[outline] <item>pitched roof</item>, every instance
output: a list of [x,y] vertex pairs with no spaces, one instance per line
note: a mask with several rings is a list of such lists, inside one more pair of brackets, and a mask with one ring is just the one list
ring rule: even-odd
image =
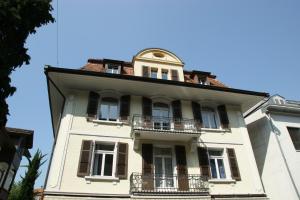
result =
[[[88,61],[86,65],[79,69],[86,71],[99,72],[105,72],[105,63],[113,63],[122,65],[121,74],[134,76],[134,71],[132,63],[130,62],[118,60],[106,59],[97,59],[90,58]],[[184,71],[184,76],[185,82],[193,83],[197,84],[199,83],[198,78],[198,76],[206,77],[206,81],[211,85],[214,86],[223,87],[227,87],[227,86],[218,80],[217,80],[215,75],[213,75],[209,72],[193,70],[194,71]]]

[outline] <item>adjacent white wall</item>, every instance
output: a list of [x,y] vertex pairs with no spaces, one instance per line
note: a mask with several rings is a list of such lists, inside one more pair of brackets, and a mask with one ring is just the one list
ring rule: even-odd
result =
[[288,132],[287,127],[300,127],[300,116],[281,113],[281,114],[270,113],[270,117],[260,110],[259,110],[245,119],[248,127],[249,133],[260,175],[266,192],[271,200],[280,200],[284,199],[293,200],[298,200],[299,198],[294,186],[300,191],[300,152],[295,150],[293,143]]

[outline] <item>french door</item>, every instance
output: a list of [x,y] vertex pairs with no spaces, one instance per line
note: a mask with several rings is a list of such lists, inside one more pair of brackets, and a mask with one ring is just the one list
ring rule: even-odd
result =
[[167,148],[155,147],[154,150],[154,164],[155,176],[154,174],[155,180],[155,188],[159,189],[162,188],[166,189],[167,188],[174,188],[174,179],[173,170],[174,168],[173,163],[172,152],[172,148]]
[[166,104],[162,103],[154,103],[153,108],[153,115],[154,129],[156,129],[169,130],[170,128],[169,108],[170,107]]

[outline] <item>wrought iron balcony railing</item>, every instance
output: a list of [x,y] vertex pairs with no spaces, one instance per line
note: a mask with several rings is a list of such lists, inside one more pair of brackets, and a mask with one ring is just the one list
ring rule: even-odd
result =
[[181,119],[166,117],[157,117],[153,116],[151,117],[147,116],[135,115],[133,117],[132,126],[134,130],[149,130],[164,131],[169,132],[167,131],[182,132],[186,132],[191,133],[196,132],[200,132],[201,127],[201,123],[196,120],[192,119]]
[[168,175],[156,174],[152,174],[144,175],[140,173],[133,173],[130,177],[130,191],[132,194],[147,193],[147,194],[151,193],[156,194],[175,194],[180,193],[204,195],[209,193],[208,182],[207,177],[195,174],[180,175],[172,174]]

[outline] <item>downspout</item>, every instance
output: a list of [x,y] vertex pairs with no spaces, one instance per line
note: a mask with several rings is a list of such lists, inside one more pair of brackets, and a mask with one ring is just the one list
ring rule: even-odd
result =
[[272,133],[273,132],[275,133],[275,137],[279,147],[282,158],[283,156],[284,163],[287,169],[289,177],[290,177],[292,184],[297,195],[300,200],[300,195],[295,183],[294,179],[293,178],[289,167],[285,156],[283,152],[283,149],[279,140],[277,133],[276,134],[274,125],[273,120],[270,113],[267,111],[266,113],[269,119],[269,122],[272,129]]

